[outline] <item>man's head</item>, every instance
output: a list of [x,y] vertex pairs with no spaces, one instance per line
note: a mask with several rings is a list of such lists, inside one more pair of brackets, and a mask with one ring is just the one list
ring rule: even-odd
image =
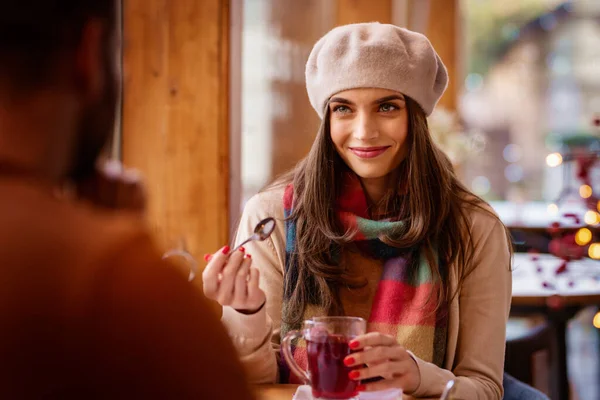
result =
[[116,0],[0,0],[0,90],[3,97],[15,102],[21,102],[41,92],[67,94],[74,105],[73,120],[67,123],[76,130],[63,137],[56,137],[56,140],[72,140],[69,165],[64,174],[76,181],[84,179],[93,172],[96,160],[111,134],[114,124],[118,82],[116,27]]

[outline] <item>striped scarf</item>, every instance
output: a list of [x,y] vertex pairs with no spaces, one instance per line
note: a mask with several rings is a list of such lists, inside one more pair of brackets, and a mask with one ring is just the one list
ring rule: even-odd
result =
[[[422,359],[441,367],[445,358],[447,326],[447,303],[443,301],[442,306],[436,309],[438,302],[437,293],[441,283],[432,276],[426,258],[421,256],[416,269],[410,267],[410,258],[402,250],[384,243],[379,239],[383,236],[392,235],[404,226],[402,221],[379,220],[369,219],[368,203],[358,177],[350,173],[345,180],[341,195],[337,202],[336,213],[341,224],[346,230],[356,232],[353,242],[362,253],[369,257],[382,260],[383,264],[382,274],[376,290],[368,323],[368,332],[376,331],[396,337],[399,343]],[[299,275],[299,267],[292,256],[295,250],[296,234],[295,222],[289,219],[292,212],[294,190],[290,184],[284,193],[284,208],[286,220],[286,256],[284,272],[285,279],[282,314],[281,339],[291,330],[301,329],[301,325],[295,326],[285,323],[290,320],[288,303]],[[304,341],[296,341],[293,346],[294,359],[302,369],[308,368]],[[280,357],[280,383],[300,383],[290,371],[283,357]],[[326,315],[326,311],[317,305],[308,305],[305,311],[303,321],[312,317]]]

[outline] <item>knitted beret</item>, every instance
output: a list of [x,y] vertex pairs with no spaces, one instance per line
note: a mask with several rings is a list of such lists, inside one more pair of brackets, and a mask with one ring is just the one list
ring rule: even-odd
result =
[[307,90],[310,102],[322,119],[326,104],[333,95],[345,90],[359,88],[382,88],[400,92],[416,101],[429,116],[448,85],[448,74],[445,66],[427,38],[422,34],[392,25],[374,22],[351,24],[337,27],[330,31],[315,44],[307,61],[305,73]]

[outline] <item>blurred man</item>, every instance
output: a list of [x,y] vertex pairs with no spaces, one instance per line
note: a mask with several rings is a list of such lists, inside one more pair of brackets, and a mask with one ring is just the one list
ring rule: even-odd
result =
[[[144,204],[134,176],[123,176],[114,167],[99,174],[94,166],[113,129],[118,78],[114,0],[0,0],[0,399],[59,398],[89,398],[250,399],[241,367],[225,332],[201,296],[176,268],[163,264],[137,212]],[[68,183],[92,202],[57,197],[57,189]]]

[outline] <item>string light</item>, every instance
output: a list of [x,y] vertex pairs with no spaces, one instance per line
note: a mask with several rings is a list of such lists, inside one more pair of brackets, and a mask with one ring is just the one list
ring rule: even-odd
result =
[[594,243],[592,244],[591,244],[588,250],[588,254],[590,258],[595,259],[600,259],[600,244],[598,243]]
[[576,234],[575,239],[575,240],[578,245],[583,246],[587,245],[592,239],[592,233],[589,229],[585,228],[580,228]]
[[600,217],[597,211],[590,210],[585,213],[584,220],[588,225],[593,225],[597,224],[600,220]]
[[597,312],[594,317],[593,320],[593,326],[598,329],[600,329],[600,312]]
[[546,158],[546,162],[548,166],[552,167],[556,167],[562,164],[563,158],[562,160],[562,155],[559,153],[550,153]]
[[593,193],[591,186],[585,184],[580,186],[579,191],[580,196],[585,199],[590,198],[592,195],[592,191]]
[[[547,208],[547,212],[551,215],[556,215],[558,212],[558,207],[557,205],[552,203],[553,204],[549,204]],[[599,211],[600,209],[600,200],[598,205],[599,207]]]

